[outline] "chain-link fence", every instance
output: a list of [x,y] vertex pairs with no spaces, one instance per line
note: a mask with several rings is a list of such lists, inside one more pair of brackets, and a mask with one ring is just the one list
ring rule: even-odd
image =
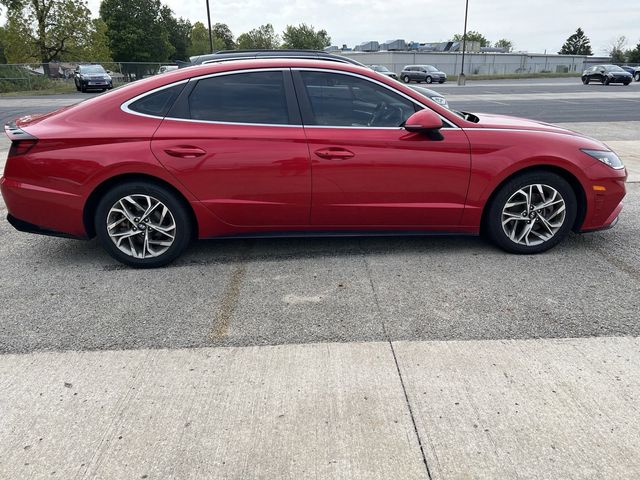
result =
[[112,79],[113,85],[115,86],[162,73],[169,68],[175,68],[175,65],[168,63],[116,62],[59,62],[57,63],[13,64],[0,64],[0,93],[16,91],[25,91],[54,89],[64,91],[65,88],[71,91],[74,87],[74,71],[78,65],[93,64],[98,64],[102,66]]

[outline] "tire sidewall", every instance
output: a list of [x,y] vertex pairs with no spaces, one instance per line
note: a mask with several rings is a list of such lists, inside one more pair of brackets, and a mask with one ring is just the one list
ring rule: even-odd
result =
[[407,75],[406,75],[402,77],[404,83],[406,83],[406,84],[410,83],[410,77]]
[[[577,213],[577,201],[575,192],[569,183],[559,175],[551,172],[541,172],[528,172],[510,179],[499,189],[489,205],[485,224],[485,228],[489,236],[499,247],[508,252],[522,254],[531,254],[540,253],[550,249],[565,239],[573,227]],[[525,186],[538,183],[550,186],[557,190],[564,199],[566,211],[564,223],[558,232],[549,240],[539,245],[529,246],[518,244],[509,239],[502,226],[502,211],[506,202],[516,191]]]
[[[192,227],[189,213],[183,202],[172,192],[160,186],[150,182],[127,182],[108,191],[99,201],[95,211],[94,222],[97,237],[104,249],[114,258],[120,262],[135,268],[153,268],[165,266],[177,258],[190,244],[192,237]],[[176,235],[173,243],[166,252],[157,257],[142,259],[132,257],[118,249],[109,236],[106,226],[106,219],[109,211],[118,200],[128,195],[135,195],[138,194],[149,195],[160,201],[170,209],[176,223]]]
[[431,76],[427,76],[425,79],[425,81],[427,84],[431,84],[433,81]]

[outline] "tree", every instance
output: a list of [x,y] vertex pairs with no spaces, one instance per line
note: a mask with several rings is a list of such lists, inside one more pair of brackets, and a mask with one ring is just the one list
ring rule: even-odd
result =
[[192,27],[190,22],[182,18],[176,18],[172,10],[167,6],[161,6],[160,15],[168,36],[168,40],[174,49],[173,60],[187,60],[189,49],[191,45],[191,38],[190,38]]
[[[210,47],[208,30],[202,22],[196,22],[191,29],[190,40],[189,56],[201,55],[203,54],[212,53]],[[213,37],[213,51],[221,50],[225,48],[225,44],[223,40],[217,37]]]
[[0,0],[7,8],[6,44],[5,48],[7,57],[14,62],[37,61],[42,62],[45,73],[49,73],[48,63],[57,60],[77,54],[78,46],[87,44],[94,30],[89,11],[85,0],[51,0],[47,1],[31,0]]
[[589,39],[581,28],[578,28],[575,33],[568,38],[558,53],[568,55],[593,55],[593,54]]
[[513,49],[513,43],[509,40],[505,39],[501,39],[497,41],[496,41],[494,45],[497,48],[502,48],[506,50],[506,52],[511,52]]
[[235,44],[233,35],[230,29],[227,24],[221,23],[216,23],[212,28],[212,32],[214,37],[220,40],[224,45],[223,49],[235,49]]
[[[486,47],[490,46],[490,41],[485,38],[482,34],[476,31],[468,31],[466,35],[466,42],[479,42],[481,47]],[[462,43],[463,39],[463,34],[455,34],[452,41],[457,41]]]
[[0,63],[7,63],[7,60],[5,54],[5,42],[6,30],[5,28],[0,26]]
[[274,49],[279,48],[279,36],[275,32],[271,24],[267,24],[261,26],[246,33],[240,35],[237,40],[237,47],[240,49]]
[[330,38],[325,30],[321,30],[315,31],[314,26],[303,23],[297,26],[288,25],[283,34],[283,48],[296,49],[309,49],[320,50],[330,45]]
[[627,44],[627,40],[625,36],[620,36],[611,42],[611,44],[608,50],[608,54],[611,56],[611,63],[626,63],[626,54],[624,50]]
[[640,41],[635,48],[626,51],[626,56],[627,62],[632,63],[640,63]]
[[79,52],[76,59],[83,60],[88,60],[96,62],[110,62],[113,60],[109,46],[109,40],[107,34],[107,26],[101,18],[92,19],[92,26],[88,44],[84,46],[84,50]]
[[[103,0],[100,6],[100,16],[107,26],[107,35],[113,58],[116,62],[161,62],[168,61],[176,50],[169,41],[169,35],[161,13],[163,8],[159,0]],[[126,73],[134,73],[138,78],[150,69],[141,66],[124,66]]]

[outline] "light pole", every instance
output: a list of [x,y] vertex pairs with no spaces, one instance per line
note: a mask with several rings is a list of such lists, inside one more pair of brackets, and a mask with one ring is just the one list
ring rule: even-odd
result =
[[464,65],[466,46],[466,34],[467,28],[468,6],[468,0],[466,0],[465,11],[464,30],[463,34],[462,57],[461,68],[461,72],[458,78],[458,85],[465,85],[466,77],[464,73]]
[[213,43],[211,25],[210,9],[209,4],[209,0],[206,0],[207,14],[209,33],[210,53],[213,53]]

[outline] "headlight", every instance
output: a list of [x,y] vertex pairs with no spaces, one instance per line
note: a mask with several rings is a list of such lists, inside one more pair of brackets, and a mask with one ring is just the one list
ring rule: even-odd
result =
[[435,96],[437,97],[431,97],[432,100],[439,104],[443,106],[447,106],[447,102],[445,98],[443,97],[439,97]]
[[581,149],[581,151],[607,165],[612,168],[616,169],[620,169],[624,168],[624,164],[620,159],[614,152],[610,151],[591,150],[585,149]]

